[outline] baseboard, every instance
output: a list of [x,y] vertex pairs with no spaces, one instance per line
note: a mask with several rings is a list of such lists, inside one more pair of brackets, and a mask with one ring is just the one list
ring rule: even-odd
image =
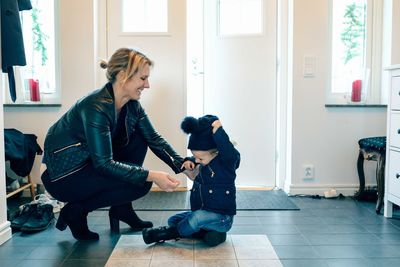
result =
[[10,239],[11,239],[12,233],[9,221],[4,221],[0,226],[0,245],[4,243]]
[[[179,187],[175,189],[174,192],[184,192],[188,191],[188,188],[186,187]],[[153,186],[150,191],[153,192],[162,192],[165,191],[156,186]]]
[[[327,191],[331,189],[336,189],[337,193],[346,196],[354,196],[355,192],[359,190],[359,184],[315,184],[311,185],[305,184],[291,184],[289,190],[289,195],[318,195],[323,196],[325,191]],[[366,187],[369,187],[376,186],[376,184],[367,184]]]

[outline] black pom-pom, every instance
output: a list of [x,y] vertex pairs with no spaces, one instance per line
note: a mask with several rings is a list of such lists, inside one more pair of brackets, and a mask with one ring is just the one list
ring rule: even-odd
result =
[[199,123],[198,119],[194,118],[195,117],[187,116],[189,117],[185,117],[181,124],[181,129],[187,134],[189,134],[197,131],[199,127]]

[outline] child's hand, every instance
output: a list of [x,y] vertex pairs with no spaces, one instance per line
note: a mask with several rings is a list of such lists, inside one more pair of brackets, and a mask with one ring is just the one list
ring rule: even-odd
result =
[[223,125],[221,123],[220,120],[216,120],[210,125],[214,128],[212,130],[214,134],[217,130],[219,130],[217,129]]
[[198,166],[193,169],[194,170],[189,170],[187,169],[182,172],[185,173],[189,179],[193,181],[199,173],[199,166],[200,168],[199,164]]
[[181,168],[182,170],[183,166],[186,170],[190,170],[192,171],[195,167],[195,163],[191,162],[193,161],[187,160],[183,163],[183,164]]

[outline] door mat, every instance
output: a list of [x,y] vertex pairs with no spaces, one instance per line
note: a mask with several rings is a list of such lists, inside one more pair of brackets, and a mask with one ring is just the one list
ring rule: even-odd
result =
[[[299,208],[292,202],[284,191],[280,190],[237,190],[236,196],[237,210],[299,210]],[[190,210],[190,192],[174,192],[170,193],[164,192],[159,192],[150,192],[145,196],[137,200],[133,201],[133,206],[135,210]]]

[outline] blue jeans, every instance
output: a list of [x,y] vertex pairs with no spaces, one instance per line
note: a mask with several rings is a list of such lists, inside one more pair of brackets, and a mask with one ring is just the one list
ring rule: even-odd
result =
[[189,237],[193,234],[198,232],[202,229],[207,230],[214,230],[220,232],[228,232],[232,226],[233,222],[233,215],[225,215],[212,212],[204,210],[198,210],[194,211],[190,211],[181,213],[171,216],[168,220],[168,226],[176,226],[180,235],[183,237]]

